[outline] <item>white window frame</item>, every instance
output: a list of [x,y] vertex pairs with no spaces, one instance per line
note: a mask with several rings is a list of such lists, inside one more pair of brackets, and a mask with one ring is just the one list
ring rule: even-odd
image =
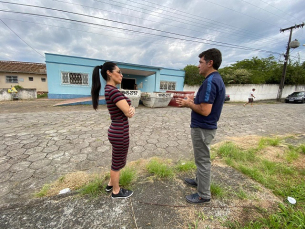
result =
[[174,81],[160,81],[160,90],[166,90],[164,91],[169,90],[176,90],[176,82]]
[[[74,85],[89,86],[89,74],[87,73],[71,72],[61,72],[61,83],[64,85]],[[79,74],[81,78],[81,83],[71,83],[71,78],[73,75],[74,74]],[[65,80],[64,78],[65,76]]]
[[18,76],[6,76],[6,83],[18,83]]

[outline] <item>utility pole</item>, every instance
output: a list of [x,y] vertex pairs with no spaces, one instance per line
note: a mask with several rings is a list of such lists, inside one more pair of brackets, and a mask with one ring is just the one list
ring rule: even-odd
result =
[[292,34],[292,30],[298,28],[303,28],[304,24],[305,25],[304,21],[303,23],[298,25],[292,26],[288,28],[282,29],[280,29],[280,32],[283,32],[287,30],[290,30],[290,34],[287,46],[286,54],[285,55],[284,54],[285,58],[283,69],[281,80],[279,88],[277,97],[277,101],[281,101],[282,93],[282,91],[284,87],[285,78],[286,74],[287,66],[289,57],[290,45]]

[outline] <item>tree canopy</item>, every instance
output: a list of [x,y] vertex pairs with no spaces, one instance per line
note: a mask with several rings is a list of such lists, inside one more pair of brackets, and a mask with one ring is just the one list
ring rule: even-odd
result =
[[200,85],[204,79],[204,77],[199,74],[199,70],[197,66],[193,65],[188,65],[183,69],[185,72],[185,79],[184,83],[191,86],[196,85]]
[[[253,57],[252,59],[247,59],[240,61],[238,61],[230,66],[219,69],[219,72],[223,78],[225,84],[279,84],[281,79],[283,68],[283,62],[277,61],[274,56],[270,56],[266,58]],[[291,84],[295,85],[300,84],[305,84],[305,61],[301,64],[298,62],[292,62],[288,62],[285,80],[285,84]],[[188,65],[184,68],[185,72],[185,84],[192,85],[199,85],[203,82],[203,77],[199,75],[198,71],[198,67],[194,65]]]

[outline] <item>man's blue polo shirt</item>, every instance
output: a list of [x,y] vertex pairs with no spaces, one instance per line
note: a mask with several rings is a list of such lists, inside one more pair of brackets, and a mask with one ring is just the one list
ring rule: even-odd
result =
[[195,98],[194,103],[199,104],[204,103],[213,104],[211,112],[208,116],[204,116],[192,111],[191,116],[191,123],[190,127],[192,128],[215,129],[217,129],[217,123],[220,117],[220,116],[225,98],[225,86],[221,77],[218,72],[214,72],[209,74],[203,82],[198,91]]

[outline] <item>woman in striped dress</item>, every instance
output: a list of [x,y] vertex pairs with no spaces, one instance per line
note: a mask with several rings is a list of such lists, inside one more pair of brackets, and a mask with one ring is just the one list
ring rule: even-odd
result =
[[101,87],[100,76],[99,71],[106,82],[105,91],[105,98],[112,122],[108,130],[108,138],[112,146],[112,163],[110,173],[110,179],[105,191],[112,191],[112,198],[129,198],[134,192],[119,187],[120,170],[126,165],[126,162],[129,144],[129,129],[128,118],[132,118],[135,113],[135,109],[131,105],[130,99],[128,98],[117,89],[116,86],[121,83],[123,76],[121,71],[117,65],[111,62],[106,62],[102,65],[94,68],[92,76],[92,86],[91,91],[93,107],[95,110],[98,108],[99,94]]

